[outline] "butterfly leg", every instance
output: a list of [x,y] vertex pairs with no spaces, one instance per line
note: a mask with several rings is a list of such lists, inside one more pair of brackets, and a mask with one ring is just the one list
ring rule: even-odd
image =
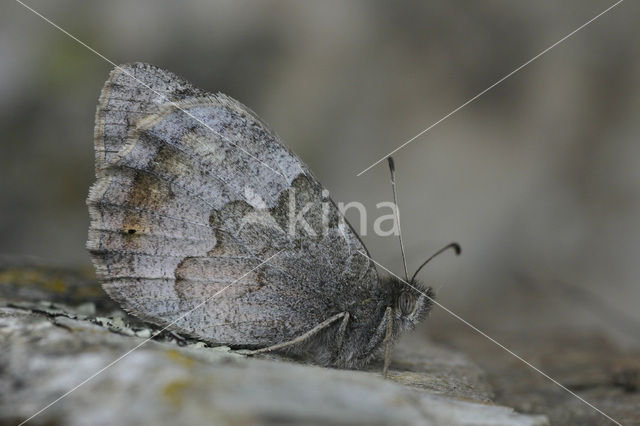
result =
[[335,345],[333,353],[332,363],[335,364],[339,356],[342,349],[343,344],[347,326],[350,318],[350,313],[346,312],[342,319],[340,326],[336,333],[336,338]]
[[[342,318],[348,318],[348,312],[341,312],[329,318],[305,333],[291,340],[260,349],[244,352],[247,355],[252,355],[279,350],[285,348],[301,343],[307,340],[336,321]],[[342,324],[340,328],[342,329]]]
[[393,308],[389,307],[385,310],[386,328],[386,332],[385,337],[383,341],[385,345],[384,361],[383,368],[383,377],[387,377],[389,367],[391,358],[391,345],[393,325]]
[[347,312],[345,312],[340,326],[336,334],[336,354],[337,354],[341,351],[348,322],[350,318],[350,314]]
[[391,358],[391,348],[393,333],[392,335],[393,327],[393,319],[394,311],[392,307],[387,307],[381,320],[371,338],[364,352],[367,358],[368,357],[377,352],[380,347],[384,344],[385,346],[384,359],[383,374],[386,378]]

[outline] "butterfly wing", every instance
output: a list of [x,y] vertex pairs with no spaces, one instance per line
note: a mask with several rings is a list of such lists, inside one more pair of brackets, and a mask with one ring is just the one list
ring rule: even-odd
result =
[[337,312],[348,309],[348,305],[370,297],[378,281],[374,265],[357,251],[367,250],[310,171],[256,115],[240,103],[224,95],[203,92],[171,73],[146,64],[133,64],[116,68],[103,88],[96,115],[95,143],[97,180],[90,191],[88,202],[91,219],[87,246],[105,291],[128,311],[148,321],[212,342],[252,346],[269,345],[293,338]]

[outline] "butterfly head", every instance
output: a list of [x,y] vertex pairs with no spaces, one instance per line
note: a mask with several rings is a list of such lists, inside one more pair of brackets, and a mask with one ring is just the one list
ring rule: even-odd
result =
[[391,295],[389,303],[393,309],[394,315],[394,319],[400,330],[411,329],[416,325],[427,317],[432,306],[435,295],[432,288],[424,286],[423,284],[414,280],[409,282],[393,277],[388,282],[391,289]]

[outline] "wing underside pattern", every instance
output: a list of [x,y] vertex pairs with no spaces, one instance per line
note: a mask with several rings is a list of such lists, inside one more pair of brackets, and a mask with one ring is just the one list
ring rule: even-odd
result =
[[[373,265],[357,252],[365,248],[349,226],[340,220],[336,206],[322,194],[322,188],[307,168],[256,115],[226,95],[205,93],[172,74],[146,64],[133,64],[114,69],[102,92],[96,116],[95,144],[97,181],[90,190],[88,202],[91,219],[88,246],[99,277],[106,291],[130,312],[152,323],[167,325],[208,298],[208,302],[174,324],[171,328],[209,341],[237,345],[259,346],[273,344],[304,332],[307,325],[320,322],[343,307],[336,300],[356,300],[367,296],[377,279]],[[291,228],[287,219],[311,203],[304,216],[316,235],[310,235],[302,225]],[[256,269],[263,260],[278,253],[270,262]],[[210,297],[231,284],[222,294]]]

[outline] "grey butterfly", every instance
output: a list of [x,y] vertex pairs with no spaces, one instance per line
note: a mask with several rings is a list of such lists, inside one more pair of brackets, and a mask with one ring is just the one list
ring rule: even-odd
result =
[[[272,350],[305,355],[318,364],[349,368],[363,367],[386,347],[385,373],[389,363],[389,348],[398,335],[423,319],[431,309],[432,291],[411,279],[411,287],[395,278],[380,279],[363,245],[309,169],[264,122],[245,106],[225,95],[206,93],[171,73],[144,63],[116,66],[102,90],[96,115],[95,140],[96,178],[87,200],[91,220],[87,245],[103,289],[127,311],[144,320],[207,342],[251,349],[255,354]],[[286,222],[292,208],[299,209],[310,203],[314,206],[303,215],[316,237],[310,237],[309,229],[289,226]]]

